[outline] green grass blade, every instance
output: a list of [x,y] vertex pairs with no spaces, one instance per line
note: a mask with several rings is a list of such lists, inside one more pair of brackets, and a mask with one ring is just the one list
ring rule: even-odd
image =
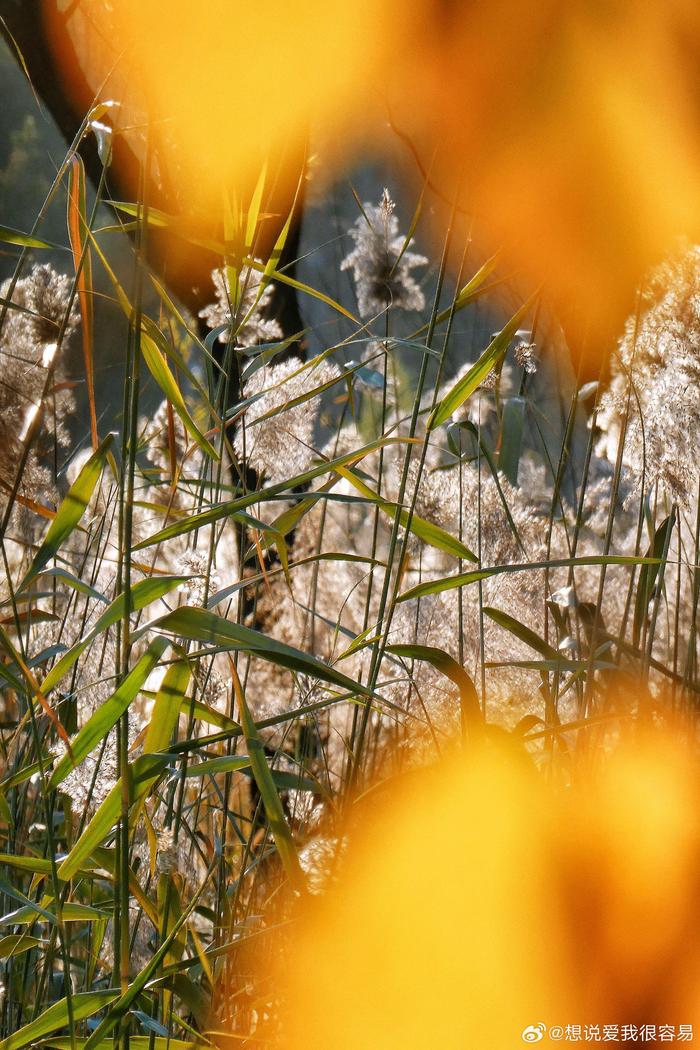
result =
[[189,767],[184,775],[188,778],[193,777],[199,777],[209,774],[213,775],[216,774],[236,771],[249,768],[251,764],[251,759],[246,755],[233,755],[229,756],[221,756],[217,758],[205,760]]
[[84,465],[60,506],[32,563],[18,590],[23,591],[55,555],[82,518],[102,472],[109,451],[114,437],[110,434],[103,440],[98,448]]
[[489,618],[533,649],[549,659],[554,660],[560,659],[560,654],[551,646],[525,625],[501,610],[484,606],[483,611]]
[[456,410],[460,408],[504,357],[514,336],[536,299],[539,291],[530,297],[492,341],[478,360],[435,407],[428,420],[426,428],[431,431],[448,420]]
[[[42,693],[49,693],[71,668],[94,639],[125,617],[127,597],[123,592],[114,600],[86,634],[59,659],[49,672],[42,683]],[[137,611],[160,599],[187,580],[188,576],[162,576],[148,578],[133,585],[131,589],[131,611]]]
[[118,688],[94,713],[76,735],[71,743],[72,758],[68,751],[58,762],[49,781],[49,789],[55,789],[65,778],[100,742],[110,731],[137,695],[146,679],[160,659],[168,645],[167,639],[157,638],[151,642],[146,651]]
[[[122,792],[122,783],[120,779],[108,794],[71,850],[58,869],[58,877],[66,882],[75,875],[111,833],[121,814]],[[139,803],[173,759],[172,754],[145,754],[137,758],[130,770],[132,791],[131,795],[132,807]]]
[[0,959],[12,958],[42,944],[41,940],[28,934],[13,934],[0,938]]
[[218,461],[220,455],[197,427],[187,408],[182,394],[164,356],[153,339],[143,328],[141,334],[141,351],[145,362],[153,378],[175,410],[188,434],[207,456]]
[[173,733],[176,727],[191,675],[188,660],[182,659],[174,662],[168,669],[157,694],[143,747],[145,753],[153,753],[165,750],[170,742]]
[[251,652],[263,659],[295,672],[307,674],[355,694],[381,699],[365,686],[361,685],[322,661],[307,653],[285,644],[258,631],[225,619],[203,609],[188,607],[175,610],[152,622],[149,628],[227,650]]
[[[34,1020],[0,1042],[0,1050],[22,1050],[67,1025],[69,1021],[69,1017],[67,1000],[64,998],[55,1003]],[[72,1018],[73,1022],[90,1017],[118,999],[120,992],[113,989],[72,994]]]
[[671,536],[675,525],[676,513],[674,508],[672,512],[655,531],[654,537],[647,553],[647,560],[641,569],[636,594],[633,625],[633,646],[638,646],[654,588],[662,568],[662,558],[669,545]]
[[459,690],[463,726],[473,729],[482,725],[483,719],[475,686],[470,676],[460,664],[440,648],[415,644],[387,645],[386,651],[403,658],[421,660],[429,663],[456,684]]
[[0,225],[0,241],[6,243],[12,244],[24,247],[44,249],[56,248],[57,246],[7,226]]
[[478,560],[475,554],[460,541],[445,530],[415,514],[410,515],[406,508],[399,508],[397,504],[384,500],[347,467],[339,467],[336,471],[368,499],[375,503],[379,509],[393,520],[398,513],[400,523],[419,538],[429,545],[464,560],[474,562]]
[[264,502],[282,493],[299,488],[323,475],[336,472],[338,467],[347,465],[361,460],[374,451],[386,445],[407,442],[406,438],[381,438],[355,451],[314,467],[281,483],[267,487],[263,490],[252,492],[237,499],[222,502],[208,509],[167,526],[134,546],[135,551],[157,544],[166,542],[175,537],[183,535],[234,515],[249,506]]
[[234,686],[239,706],[241,723],[249,754],[252,773],[262,799],[270,829],[274,839],[284,868],[294,889],[302,894],[306,888],[304,875],[299,862],[294,842],[286,818],[282,804],[265,755],[264,745],[250,712],[241,686],[234,668]]
[[571,558],[553,559],[528,563],[513,563],[473,570],[416,585],[400,595],[396,601],[403,602],[461,587],[470,585],[481,580],[500,574],[566,567],[577,567],[596,565],[620,565],[635,566],[641,564],[659,565],[659,558],[610,555],[588,555]]

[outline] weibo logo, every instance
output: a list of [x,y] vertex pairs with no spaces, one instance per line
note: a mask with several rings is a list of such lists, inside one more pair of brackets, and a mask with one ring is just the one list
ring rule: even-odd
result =
[[543,1023],[539,1023],[534,1025],[529,1025],[522,1031],[522,1040],[527,1043],[536,1043],[542,1040],[546,1032],[546,1025]]

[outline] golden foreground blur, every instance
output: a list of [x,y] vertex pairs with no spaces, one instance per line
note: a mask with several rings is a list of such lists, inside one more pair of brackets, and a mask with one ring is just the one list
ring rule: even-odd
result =
[[698,1031],[700,958],[697,936],[700,845],[698,762],[680,740],[656,734],[628,743],[565,786],[549,785],[524,756],[491,748],[414,777],[378,805],[368,799],[362,808],[361,828],[340,879],[326,898],[313,900],[275,978],[275,991],[283,988],[288,1010],[280,1043],[286,1050],[395,1050],[438,1048],[504,1050],[537,1040],[540,1024],[548,1029],[543,1042],[600,1041],[617,1028],[617,1041],[639,1041],[646,1025],[647,1046],[672,1026],[676,1042],[690,1024]]
[[[647,0],[639,3],[542,0],[536,5],[510,0],[481,4],[435,0],[367,0],[359,4],[297,0],[256,5],[235,0],[213,0],[194,9],[187,0],[123,0],[118,4],[89,0],[77,5],[43,0],[66,80],[83,111],[97,98],[120,101],[118,162],[143,156],[144,127],[150,121],[156,190],[150,203],[159,207],[158,196],[211,226],[222,219],[223,191],[254,181],[266,156],[289,197],[296,189],[309,126],[322,144],[324,172],[403,142],[418,184],[426,181],[449,204],[460,186],[460,213],[490,247],[505,248],[507,258],[532,284],[545,280],[563,315],[582,313],[592,338],[612,332],[632,308],[634,291],[646,266],[662,259],[678,234],[696,238],[700,232],[700,90],[697,73],[700,44],[700,9],[689,0]],[[443,237],[442,218],[434,231],[438,241]]]

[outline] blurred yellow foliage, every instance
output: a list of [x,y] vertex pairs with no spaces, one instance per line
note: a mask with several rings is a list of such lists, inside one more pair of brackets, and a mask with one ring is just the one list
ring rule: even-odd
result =
[[364,805],[365,827],[350,850],[350,861],[328,896],[309,907],[300,933],[285,952],[281,981],[289,1008],[281,1044],[288,1050],[389,1050],[468,1049],[503,1050],[521,1045],[521,1034],[530,1025],[599,1025],[690,1024],[699,1022],[698,867],[700,844],[698,763],[680,743],[655,735],[622,748],[567,786],[552,786],[521,757],[489,749],[435,771],[417,774],[376,811]]
[[593,337],[614,330],[633,305],[633,292],[646,266],[662,258],[677,234],[700,237],[700,8],[689,0],[568,0],[465,2],[458,0],[365,0],[350,5],[339,0],[273,0],[263,6],[238,0],[212,0],[196,6],[186,0],[85,0],[79,5],[43,0],[58,42],[65,35],[64,68],[81,76],[98,95],[124,102],[122,126],[134,144],[150,117],[159,187],[185,211],[220,212],[221,189],[256,179],[262,157],[275,156],[275,178],[296,187],[307,128],[313,126],[327,146],[326,166],[345,163],[362,145],[380,149],[397,141],[386,129],[388,120],[399,130],[439,196],[450,199],[461,185],[461,206],[492,245],[506,248],[506,256],[533,284],[544,278],[565,315],[574,310],[583,314]]

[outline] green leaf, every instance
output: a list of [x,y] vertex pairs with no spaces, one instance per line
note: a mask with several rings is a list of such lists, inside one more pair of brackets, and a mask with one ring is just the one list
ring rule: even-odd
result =
[[326,461],[304,472],[278,484],[269,486],[261,491],[252,492],[244,496],[217,504],[204,511],[167,526],[154,535],[143,540],[134,546],[133,550],[138,550],[169,541],[171,539],[199,529],[223,519],[232,517],[249,506],[268,501],[281,494],[304,486],[318,477],[335,472],[338,467],[359,461],[380,448],[390,444],[415,442],[415,439],[397,438],[382,438],[331,461]]
[[23,591],[55,555],[82,518],[96,486],[104,466],[105,460],[113,441],[111,433],[103,440],[98,448],[84,465],[61,504],[33,561],[19,588]]
[[[456,296],[453,304],[438,313],[434,323],[439,324],[481,296],[484,292],[488,291],[500,282],[494,282],[486,288],[483,287],[485,280],[494,270],[498,262],[499,252],[490,257]],[[406,342],[427,331],[430,325],[426,324],[413,332]]]
[[108,599],[100,592],[62,567],[51,567],[53,568],[43,569],[39,575],[42,577],[52,577],[60,580],[73,590],[85,595],[104,604],[108,604]]
[[676,519],[676,511],[674,506],[671,515],[664,520],[655,532],[653,540],[647,553],[648,562],[642,566],[640,573],[636,594],[633,627],[633,644],[636,648],[639,644],[643,626],[648,614],[648,608],[659,574],[663,572]]
[[415,514],[410,515],[408,510],[382,498],[368,486],[349,468],[340,466],[336,471],[367,498],[371,500],[386,514],[393,520],[398,513],[400,523],[415,535],[429,545],[467,561],[475,562],[478,560],[475,554],[460,541],[445,530]]
[[202,702],[196,700],[193,702],[188,698],[184,697],[180,706],[181,710],[201,721],[206,722],[227,731],[240,731],[240,727],[238,723],[221,712]]
[[500,610],[489,607],[484,607],[482,612],[496,623],[511,633],[533,649],[549,659],[561,661],[562,657],[560,653],[542,639],[528,627],[509,615]]
[[114,693],[99,707],[78,732],[71,743],[71,753],[66,753],[56,765],[49,782],[49,789],[55,789],[66,777],[107,735],[137,695],[146,679],[160,659],[168,644],[164,638],[156,638],[151,642],[146,651]]
[[501,443],[499,455],[499,468],[511,484],[517,485],[519,464],[521,455],[526,403],[525,399],[520,396],[506,398],[503,407],[503,413],[501,431]]
[[[37,921],[37,916],[42,915],[45,919],[48,915],[50,921],[57,922],[55,914],[51,909],[35,907],[30,905],[18,909],[0,918],[0,925],[32,924]],[[61,913],[61,919],[65,922],[92,922],[105,917],[106,913],[90,906],[77,903],[69,903],[62,904]]]
[[[315,794],[328,794],[325,788],[316,780],[297,772],[293,772],[282,770],[271,769],[270,772],[273,782],[278,790],[294,790],[314,793]],[[252,772],[246,770],[242,770],[246,776],[252,776]]]
[[[90,821],[68,855],[58,868],[58,877],[62,880],[66,881],[73,877],[109,835],[120,817],[122,797],[122,784],[121,778],[111,790]],[[173,759],[174,755],[161,753],[139,756],[130,768],[130,779],[132,808],[139,803]]]
[[[168,1037],[139,1036],[129,1035],[129,1050],[198,1050],[202,1050],[213,1045],[207,1042],[184,1041]],[[53,1050],[83,1050],[87,1042],[87,1038],[56,1037],[43,1040],[39,1045],[53,1048]],[[114,1043],[113,1039],[105,1039],[94,1046],[96,1050],[113,1050]]]
[[199,777],[209,774],[213,775],[235,771],[251,767],[251,759],[246,755],[232,755],[230,756],[223,756],[202,761],[187,768],[186,777]]
[[159,967],[197,904],[209,881],[208,875],[197,891],[193,894],[173,928],[162,941],[160,945],[143,968],[130,983],[127,989],[118,999],[84,1044],[84,1050],[92,1050],[99,1045],[101,1041],[118,1023],[121,1017],[125,1015]]
[[[21,1050],[56,1031],[66,1027],[69,1021],[68,1001],[64,998],[55,1003],[37,1018],[0,1042],[0,1050]],[[71,995],[72,1017],[74,1022],[91,1016],[118,999],[120,992],[114,989],[79,993]]]
[[270,269],[268,265],[264,265],[249,256],[243,261],[253,269],[264,274],[267,280],[274,280],[289,286],[324,303],[356,324],[360,324],[357,318],[339,303],[327,295],[299,281],[276,269]]
[[[123,592],[114,600],[86,634],[61,657],[48,673],[41,686],[43,694],[48,694],[75,663],[82,653],[97,636],[124,618],[126,611],[126,594]],[[137,611],[144,608],[163,597],[172,590],[186,581],[190,577],[184,576],[155,576],[140,581],[131,587],[131,611]]]
[[97,421],[94,390],[93,300],[93,288],[91,255],[85,232],[89,227],[87,216],[86,176],[84,162],[77,152],[71,159],[68,184],[67,221],[69,237],[76,276],[76,283],[81,314],[81,331],[92,444],[94,449],[98,443]]
[[0,853],[0,864],[5,864],[22,870],[29,871],[35,874],[50,875],[52,870],[51,861],[47,858],[43,858],[10,854],[8,853]]
[[267,162],[264,162],[255,188],[251,197],[251,202],[248,211],[246,224],[245,241],[245,250],[248,252],[252,251],[256,235],[262,200],[267,173]]
[[530,297],[492,341],[478,360],[435,407],[427,423],[427,430],[433,430],[446,421],[465,402],[503,358],[517,330],[540,292],[536,292]]
[[310,675],[353,693],[382,700],[365,686],[354,681],[331,666],[307,653],[287,645],[258,631],[220,617],[204,609],[185,607],[175,610],[152,622],[149,628],[229,650],[251,652],[264,659],[292,671]]
[[10,958],[23,953],[35,947],[42,945],[42,941],[28,934],[12,934],[0,938],[0,959]]
[[475,687],[471,677],[460,664],[440,648],[415,644],[387,645],[386,650],[394,655],[408,659],[415,659],[428,662],[457,685],[459,689],[463,727],[477,728],[483,724],[483,717]]
[[57,246],[16,230],[10,227],[0,225],[0,241],[7,243],[25,247],[47,249],[56,247]]
[[175,661],[167,670],[160,688],[157,693],[143,747],[146,754],[164,751],[170,742],[177,723],[188,686],[191,673],[189,663],[184,658]]
[[[0,790],[5,791],[22,783],[31,778],[34,774],[41,773],[42,765],[45,767],[49,766],[51,762],[51,756],[45,753],[42,757],[42,764],[37,761],[26,765],[0,782]],[[21,692],[22,686],[18,683]]]
[[241,723],[249,754],[252,774],[262,799],[270,829],[276,844],[283,866],[292,885],[298,892],[303,893],[306,888],[304,874],[299,862],[296,849],[270,768],[265,755],[264,745],[250,712],[241,686],[234,668],[234,685],[239,706]]
[[[210,1046],[210,1044],[204,1042],[186,1041],[167,1037],[139,1036],[129,1035],[129,1050],[195,1050]],[[53,1048],[53,1050],[83,1050],[87,1042],[87,1038],[56,1037],[43,1040],[39,1045]],[[95,1045],[95,1050],[113,1050],[114,1043],[112,1039],[106,1039]]]
[[187,433],[206,455],[216,461],[220,458],[217,451],[197,427],[188,410],[181,392],[169,367],[166,359],[153,338],[146,330],[147,325],[143,324],[141,334],[141,351],[145,362],[152,376],[179,417]]
[[513,563],[473,570],[447,577],[419,584],[402,593],[396,601],[402,602],[469,585],[498,574],[575,566],[602,565],[618,565],[659,564],[659,559],[611,555],[593,555],[571,558],[555,559],[529,563]]
[[[163,337],[156,324],[144,314],[141,319],[140,345],[144,360],[154,379],[176,411],[186,431],[199,447],[209,456],[215,460],[220,459],[217,451],[200,432],[190,415],[181,392],[168,366],[166,358],[158,344]],[[87,234],[113,285],[117,299],[125,315],[131,320],[133,315],[132,306],[117,277],[92,233],[88,228]]]

